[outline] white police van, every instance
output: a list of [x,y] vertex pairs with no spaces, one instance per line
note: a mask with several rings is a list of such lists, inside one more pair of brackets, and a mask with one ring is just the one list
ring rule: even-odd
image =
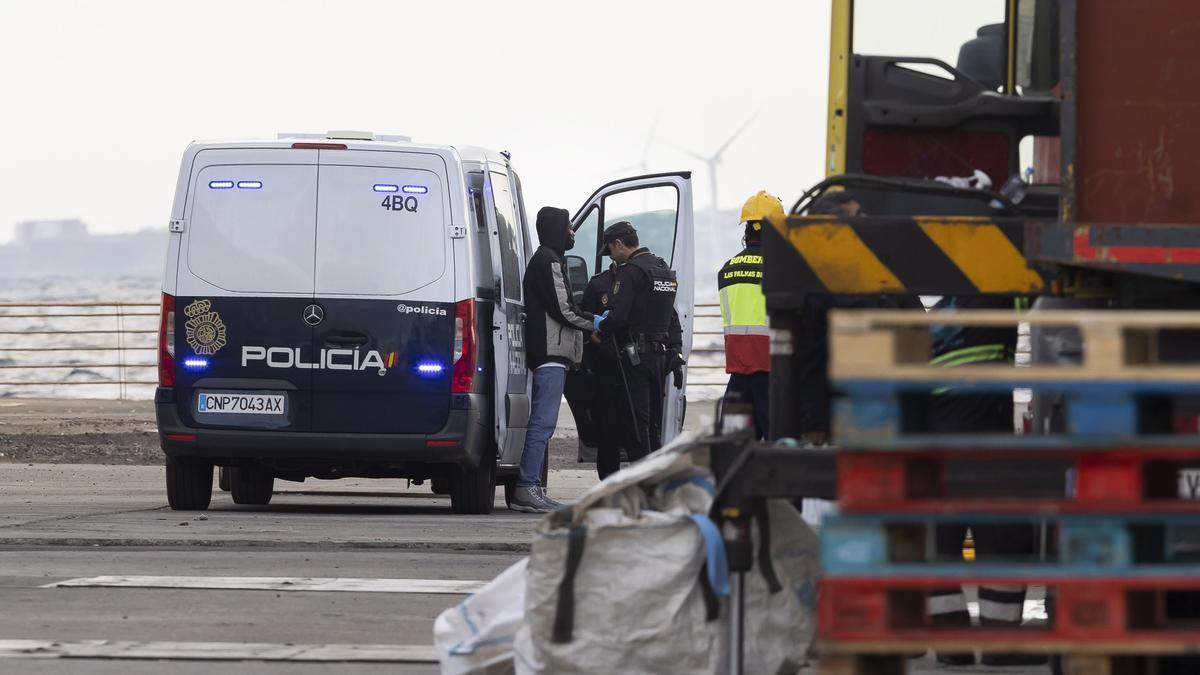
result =
[[[275,140],[191,144],[184,154],[173,206],[163,287],[156,414],[166,466],[167,499],[173,509],[198,510],[210,505],[214,464],[226,469],[235,503],[268,504],[275,479],[394,477],[431,481],[435,492],[448,493],[458,513],[490,513],[497,483],[511,485],[522,450],[529,411],[529,379],[524,360],[521,278],[533,247],[519,180],[504,152],[413,143],[406,138],[335,131],[321,136],[283,136]],[[663,257],[679,261],[679,311],[690,346],[692,302],[692,207],[689,175],[682,173],[633,178],[604,185],[579,211],[575,274],[585,276],[601,265],[599,224],[624,218],[644,223],[646,241]],[[670,389],[664,433],[672,437],[682,425],[683,391]]]

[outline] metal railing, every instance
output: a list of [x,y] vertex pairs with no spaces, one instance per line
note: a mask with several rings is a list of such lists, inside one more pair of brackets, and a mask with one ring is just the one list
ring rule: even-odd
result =
[[[0,303],[0,393],[11,387],[22,387],[24,392],[42,387],[44,395],[55,396],[56,387],[85,387],[88,392],[99,393],[90,388],[113,387],[119,399],[128,398],[131,387],[149,387],[157,384],[155,372],[156,363],[159,304],[150,302],[29,302],[25,303]],[[694,306],[693,339],[689,366],[689,388],[725,386],[723,334],[718,303],[702,303]],[[68,371],[62,378],[53,375],[62,371]],[[694,393],[704,393],[702,389],[694,389]]]
[[[115,387],[118,399],[128,398],[131,386],[150,386],[158,384],[155,376],[159,311],[159,303],[143,302],[28,302],[24,303],[0,303],[0,387],[44,388],[52,396],[58,387]],[[56,379],[51,374],[68,369],[65,376]]]
[[725,374],[723,335],[719,303],[700,303],[694,305],[692,343],[688,366],[689,376],[688,387],[725,387],[728,378]]

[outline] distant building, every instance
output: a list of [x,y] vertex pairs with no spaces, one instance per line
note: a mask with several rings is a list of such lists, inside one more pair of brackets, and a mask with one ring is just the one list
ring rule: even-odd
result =
[[162,273],[168,233],[165,227],[112,235],[90,235],[86,223],[78,219],[28,221],[17,223],[14,242],[0,245],[0,278],[41,279],[60,277],[86,278],[159,277]]
[[28,242],[84,238],[88,236],[87,225],[80,219],[62,219],[60,220],[34,220],[21,222],[16,225],[15,242]]

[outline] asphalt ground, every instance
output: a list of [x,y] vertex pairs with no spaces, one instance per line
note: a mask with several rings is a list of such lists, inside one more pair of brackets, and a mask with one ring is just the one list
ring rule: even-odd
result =
[[[86,447],[86,438],[106,438],[121,447],[120,433],[153,440],[140,404],[112,402],[25,402],[0,400],[0,448],[15,435],[29,441],[57,438],[55,462],[0,460],[0,673],[196,673],[431,673],[432,624],[438,614],[464,597],[453,584],[487,581],[525,554],[538,516],[507,512],[498,494],[497,511],[488,517],[451,514],[448,499],[398,480],[278,482],[270,506],[234,506],[227,493],[215,492],[212,507],[204,514],[171,511],[166,507],[161,465],[99,461],[103,454],[75,460],[62,448]],[[568,502],[595,482],[593,471],[560,459],[552,464],[551,494]],[[959,672],[1046,673],[1048,669],[940,669],[927,657],[912,662],[911,673]],[[573,447],[568,417],[556,442]],[[110,456],[135,457],[139,451],[125,448]],[[451,585],[433,593],[428,584]]]

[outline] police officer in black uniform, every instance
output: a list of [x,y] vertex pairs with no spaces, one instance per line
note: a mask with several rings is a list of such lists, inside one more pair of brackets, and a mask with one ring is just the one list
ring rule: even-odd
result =
[[620,432],[623,446],[632,462],[661,447],[661,430],[666,373],[676,371],[676,382],[681,382],[681,329],[673,307],[678,283],[675,274],[663,260],[640,245],[636,229],[626,220],[606,227],[603,236],[603,253],[610,256],[617,265],[608,296],[608,317],[598,324],[599,338],[612,346],[619,357],[616,376],[621,379],[626,404],[631,412],[620,419],[604,420]]
[[[619,351],[615,340],[603,338],[600,333],[592,333],[584,346],[583,368],[594,381],[594,394],[589,406],[596,447],[596,469],[601,480],[619,470],[624,439],[620,429],[637,425],[627,398],[625,386],[620,374]],[[617,263],[613,262],[608,268],[592,277],[584,292],[580,307],[599,316],[610,309],[611,295],[616,278]]]

